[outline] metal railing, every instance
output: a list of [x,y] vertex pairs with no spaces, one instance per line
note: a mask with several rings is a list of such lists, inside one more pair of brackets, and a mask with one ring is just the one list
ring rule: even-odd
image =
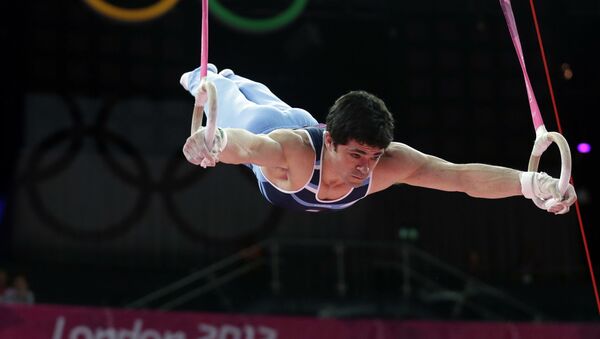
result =
[[[269,286],[273,298],[285,297],[286,287],[293,284],[293,279],[286,280],[282,272],[293,272],[296,268],[286,251],[292,249],[297,252],[306,253],[305,257],[299,260],[323,260],[323,253],[331,253],[330,259],[336,264],[331,269],[330,281],[319,280],[319,284],[329,284],[337,298],[353,298],[352,291],[360,287],[360,283],[353,278],[359,270],[364,276],[362,280],[368,281],[368,288],[378,288],[371,276],[381,271],[394,275],[389,278],[388,285],[397,286],[395,303],[407,303],[401,307],[406,310],[410,303],[419,303],[423,306],[435,309],[444,305],[446,312],[445,317],[460,318],[467,312],[485,320],[508,320],[516,314],[522,319],[539,321],[547,317],[534,307],[503,291],[461,271],[407,242],[380,242],[304,239],[269,239],[249,247],[142,297],[126,305],[131,308],[154,307],[165,310],[171,310],[186,304],[215,289],[236,279],[247,276],[261,268],[267,269],[270,277]],[[342,307],[333,310],[329,309],[325,313],[329,316],[342,316],[349,313]],[[310,254],[317,253],[318,258],[309,258]],[[307,300],[311,291],[305,291]]]

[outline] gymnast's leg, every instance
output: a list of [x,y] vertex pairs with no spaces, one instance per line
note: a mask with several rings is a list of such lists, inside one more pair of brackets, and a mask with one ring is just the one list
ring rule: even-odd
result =
[[[295,128],[318,125],[318,122],[304,109],[290,107],[290,106],[279,98],[264,84],[248,79],[236,74],[230,69],[223,69],[219,74],[233,81],[239,88],[245,97],[261,106],[271,107],[277,109],[279,113],[275,120],[277,128]],[[274,128],[263,130],[265,133],[274,129]]]
[[[216,73],[216,67],[209,63],[207,75],[207,79],[214,84],[217,90],[217,107],[218,111],[217,122],[217,126],[222,127],[239,128],[248,129],[248,120],[250,117],[247,111],[253,111],[256,104],[248,100],[242,93],[234,82]],[[180,81],[181,85],[193,95],[195,94],[200,83],[200,67],[194,70],[183,74]],[[210,115],[210,108],[205,106],[205,114]]]
[[[278,98],[265,85],[234,75],[232,71],[224,72],[227,77],[216,73],[215,65],[209,64],[207,78],[216,86],[218,107],[217,126],[222,127],[242,128],[257,134],[266,133],[279,128],[296,128],[318,124],[316,120],[305,110],[290,107]],[[200,68],[186,73],[181,77],[181,85],[193,95],[197,89],[200,82]],[[228,77],[234,76],[235,81]],[[239,83],[243,88],[238,87]]]
[[263,84],[243,77],[236,74],[230,69],[223,69],[219,74],[233,81],[241,91],[250,101],[263,105],[269,105],[283,109],[287,109],[291,108],[288,104],[284,102],[273,93],[268,87]]

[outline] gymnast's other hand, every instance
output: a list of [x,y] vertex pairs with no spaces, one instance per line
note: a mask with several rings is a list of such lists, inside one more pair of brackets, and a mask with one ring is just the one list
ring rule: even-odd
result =
[[543,172],[522,172],[520,178],[523,194],[526,198],[531,199],[535,197],[543,200],[543,204],[537,206],[544,209],[551,213],[558,214],[564,214],[568,212],[572,204],[578,199],[574,188],[570,183],[568,186],[564,194],[559,191],[558,186],[559,179],[555,179]]
[[183,147],[183,152],[187,160],[194,165],[199,165],[204,168],[209,167],[214,167],[219,160],[219,156],[225,147],[227,142],[227,136],[224,130],[217,128],[213,143],[210,149],[206,143],[206,133],[207,129],[205,127],[201,127],[187,139]]

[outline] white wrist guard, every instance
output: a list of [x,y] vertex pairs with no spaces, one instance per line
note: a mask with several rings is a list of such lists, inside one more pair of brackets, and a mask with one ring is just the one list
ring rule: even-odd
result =
[[538,173],[535,172],[521,172],[519,175],[521,187],[521,191],[524,197],[528,199],[532,199],[535,195],[533,192],[533,187],[534,175]]
[[562,195],[558,189],[558,179],[553,178],[543,172],[520,172],[521,191],[524,196],[529,199],[538,198],[543,200],[547,200],[553,198],[560,200]]

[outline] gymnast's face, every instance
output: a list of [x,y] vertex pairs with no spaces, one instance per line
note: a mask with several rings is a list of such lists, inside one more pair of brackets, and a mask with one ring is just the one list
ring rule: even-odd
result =
[[360,143],[354,140],[350,140],[347,144],[340,144],[334,145],[329,135],[326,135],[326,144],[331,155],[331,162],[333,170],[341,177],[343,181],[350,185],[355,187],[360,186],[363,181],[371,174],[384,152],[384,149],[370,146]]

